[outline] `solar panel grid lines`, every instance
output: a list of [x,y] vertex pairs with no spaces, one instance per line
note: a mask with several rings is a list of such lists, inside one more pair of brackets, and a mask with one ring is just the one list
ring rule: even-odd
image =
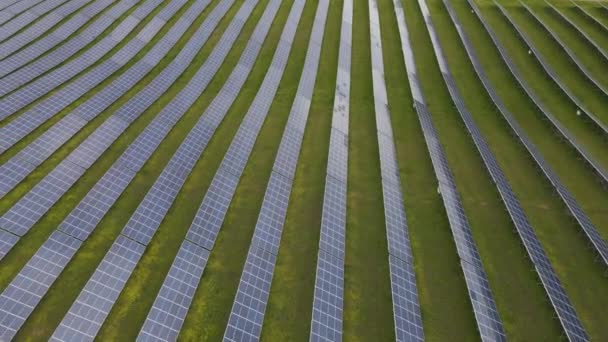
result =
[[[393,0],[393,6],[397,21],[402,47],[404,60],[413,100],[413,104],[416,111],[438,183],[438,190],[442,199],[459,257],[464,261],[461,265],[469,293],[469,297],[472,303],[477,301],[475,292],[471,292],[472,285],[476,283],[474,279],[470,279],[471,275],[463,268],[470,262],[478,277],[487,283],[487,279],[474,241],[471,233],[467,217],[465,213],[444,151],[438,139],[437,133],[432,122],[431,115],[426,106],[416,71],[416,66],[405,18],[405,14],[400,0]],[[483,340],[500,341],[505,341],[506,337],[490,289],[488,288],[485,306],[473,305],[473,310],[476,317],[476,323]],[[497,317],[491,339],[482,337],[488,336],[486,323],[480,319],[487,316]],[[432,25],[428,19],[425,15],[425,23]],[[488,315],[489,310],[492,314]]]
[[[576,66],[586,78],[594,84],[603,94],[608,96],[608,90],[598,81],[595,78],[591,73],[585,66],[578,58],[574,53],[545,22],[527,5],[520,1],[525,9],[544,29],[552,38],[566,53],[569,58]],[[545,1],[554,11],[559,12],[553,7],[545,0]],[[608,129],[604,131],[608,133]]]
[[125,285],[131,273],[144,252],[145,246],[120,234],[77,298],[64,318],[51,337],[50,341],[71,341],[75,340],[86,341],[92,341],[109,313],[113,303],[118,297]]
[[[224,335],[224,341],[258,340],[260,336],[273,273],[286,214],[293,180],[293,172],[298,161],[299,149],[303,135],[299,130],[305,127],[298,128],[297,122],[306,122],[306,118],[302,121],[296,119],[294,124],[287,124],[281,139],[281,145],[277,153],[253,235],[244,269],[241,278]],[[322,41],[324,30],[317,29],[318,25],[324,28],[329,4],[328,0],[322,0],[318,4],[309,41],[308,50],[319,50],[321,45],[313,43]],[[307,87],[314,84],[316,77],[319,54],[307,52],[304,64],[312,66],[308,69],[304,68],[296,96],[309,93]],[[308,115],[308,111],[302,113],[297,111],[299,105],[295,100],[288,116]],[[283,34],[294,32],[287,23],[287,30]],[[287,140],[295,140],[295,143],[287,144]]]
[[376,0],[368,0],[369,10],[370,42],[372,63],[372,83],[374,96],[375,112],[378,146],[379,150],[386,233],[389,256],[389,265],[391,284],[395,330],[396,339],[402,341],[424,341],[424,335],[413,266],[413,259],[408,234],[408,229],[400,180],[394,144],[392,127],[388,105],[388,99],[384,75],[384,69],[379,15]]
[[20,32],[0,43],[0,57],[3,58],[16,51],[25,45],[47,32],[66,17],[85,5],[89,0],[71,0],[53,11]]
[[0,31],[0,42],[3,42],[25,27],[29,24],[36,20],[41,16],[50,11],[62,3],[66,2],[66,0],[49,0],[40,3],[15,16],[9,21],[3,24]]
[[48,289],[61,272],[63,268],[81,245],[81,241],[60,232],[53,232],[19,273],[4,290],[0,296],[0,338],[8,340],[12,339]]
[[605,265],[608,265],[608,245],[602,238],[587,215],[580,206],[576,200],[561,183],[560,179],[543,157],[536,147],[529,139],[507,108],[490,83],[466,34],[459,23],[458,18],[456,14],[448,1],[444,0],[445,6],[456,27],[458,33],[460,37],[479,78],[497,107],[515,134],[528,151],[539,167],[551,183],[562,200],[573,216],[579,224],[595,250],[599,255]]
[[1,261],[17,242],[19,239],[19,237],[5,230],[1,229],[0,230],[0,259]]
[[176,340],[201,277],[209,255],[209,251],[188,241],[184,240],[148,315],[137,338],[138,341],[172,341]]
[[574,28],[578,35],[582,37],[586,41],[595,48],[600,55],[606,60],[608,60],[608,55],[604,49],[596,42],[584,31],[571,19],[556,7],[548,1],[546,1],[547,5],[556,13],[561,20],[567,23],[570,27]]
[[121,163],[115,163],[101,178],[81,201],[62,222],[57,229],[65,233],[83,241],[87,239],[97,225],[119,197],[130,182],[135,176],[136,172],[130,169]]
[[249,250],[239,285],[239,291],[236,295],[223,340],[226,341],[254,341],[258,340],[261,333],[266,303],[269,295],[274,268],[276,261],[276,255],[256,246],[252,244]]
[[538,50],[537,50],[528,37],[515,22],[511,16],[505,8],[499,4],[495,2],[500,11],[510,24],[516,31],[518,35],[529,49],[532,55],[537,59],[544,70],[554,82],[570,99],[581,111],[584,114],[599,128],[605,133],[608,134],[608,128],[589,110],[583,105],[581,101],[572,94],[570,90],[565,87],[555,72],[547,63]]
[[[481,133],[476,126],[472,116],[465,105],[447,64],[436,32],[432,26],[428,26],[429,35],[436,37],[433,43],[435,55],[438,60],[443,59],[447,69],[442,73],[449,92],[457,108],[490,176],[493,180],[518,234],[530,258],[535,266],[541,265],[547,272],[536,272],[540,278],[547,277],[547,274],[551,274],[551,282],[559,285],[551,288],[546,287],[547,279],[542,279],[545,290],[551,301],[555,303],[555,297],[560,299],[562,305],[552,305],[566,334],[570,340],[584,340],[588,339],[583,327],[574,310],[565,292],[555,274],[545,253],[518,200],[510,186],[503,172]],[[431,21],[430,13],[424,0],[419,0],[421,11]]]
[[84,169],[75,164],[68,161],[63,161],[29,192],[7,211],[0,219],[0,227],[17,235],[22,236],[29,231],[33,224],[39,220],[47,211],[43,209],[49,208],[57,201],[63,192],[62,187],[67,184],[71,184],[84,173]]
[[105,30],[125,12],[136,4],[137,0],[122,0],[107,10],[81,32],[60,45],[54,50],[41,57],[42,49],[37,48],[35,44],[20,51],[8,57],[0,62],[0,77],[4,77],[0,81],[3,89],[9,85],[14,85],[9,89],[14,89],[55,66],[70,57],[91,42]]
[[528,96],[539,109],[545,118],[546,117],[558,134],[564,138],[577,152],[599,177],[604,184],[608,184],[608,172],[592,158],[582,145],[578,144],[577,139],[553,116],[549,110],[540,99],[532,90],[525,81],[518,69],[510,58],[508,52],[498,39],[492,28],[488,25],[474,2],[469,1],[469,4],[489,35],[494,45],[498,50],[503,60],[518,83]]
[[312,319],[310,337],[310,341],[342,341],[342,335],[343,298],[344,288],[344,260],[328,252],[323,249],[319,249],[317,264],[315,283],[315,291],[313,302]]

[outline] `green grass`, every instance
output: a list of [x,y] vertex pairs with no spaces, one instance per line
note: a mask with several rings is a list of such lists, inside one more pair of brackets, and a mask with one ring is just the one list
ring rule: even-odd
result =
[[608,167],[608,155],[604,152],[608,146],[606,139],[593,125],[590,121],[575,114],[577,108],[555,84],[544,71],[540,65],[532,56],[528,55],[527,48],[514,29],[495,6],[480,7],[487,21],[509,53],[511,58],[531,88],[554,116],[575,136],[577,140],[603,168]]
[[[603,56],[596,52],[596,48],[590,43],[578,32],[576,28],[572,26],[561,17],[559,13],[547,6],[540,8],[533,8],[534,12],[544,23],[563,43],[567,48],[571,50],[575,57],[588,71],[594,79],[594,80],[605,88],[608,84],[608,75],[604,72],[608,67],[608,62]],[[560,7],[555,7],[558,11]]]
[[316,83],[293,185],[291,196],[273,278],[272,290],[270,294],[262,332],[262,341],[308,341],[311,321],[315,279],[326,171],[336,78],[338,51],[335,47],[339,46],[342,10],[342,1],[330,1]]
[[608,27],[608,18],[606,15],[607,9],[600,6],[588,6],[588,11],[596,20],[604,25],[604,27]]
[[[223,335],[238,286],[252,236],[276,154],[295,94],[302,69],[306,50],[311,30],[317,3],[308,1],[304,9],[292,47],[289,60],[269,112],[240,181],[215,245],[212,251],[204,274],[181,332],[180,339],[189,341],[200,340],[220,340]],[[276,41],[282,32],[282,25],[274,25],[271,34],[267,40]],[[266,63],[270,63],[275,50],[270,50],[257,59]],[[292,4],[285,3],[279,14],[282,23]],[[258,88],[245,85],[244,89],[248,89],[254,95]],[[255,77],[260,81],[265,70],[261,70]]]
[[592,82],[588,80],[572,61],[558,44],[533,16],[527,12],[525,8],[521,7],[507,7],[507,9],[516,23],[525,33],[541,53],[546,61],[557,74],[562,83],[591,111],[604,123],[608,122],[608,115],[605,110],[608,105],[608,96],[604,95]]
[[568,17],[577,24],[579,28],[583,31],[594,41],[601,47],[605,50],[608,49],[608,37],[605,30],[592,19],[586,15],[580,10],[574,7],[562,7],[561,13]]
[[388,263],[388,252],[386,239],[377,135],[375,119],[371,71],[371,60],[368,4],[363,1],[354,1],[353,17],[349,143],[346,238],[343,333],[345,340],[361,341],[372,340],[385,341],[394,340],[393,315]]
[[[421,130],[417,114],[413,108],[393,6],[391,1],[383,0],[378,2],[382,34],[385,70],[392,71],[385,74],[393,130],[413,254],[425,336],[428,341],[444,341],[456,336],[475,340],[475,326],[453,239],[440,195],[436,192],[437,182]],[[418,30],[411,30],[411,38],[420,49],[415,50],[427,58],[434,58],[422,27]],[[406,5],[407,22],[412,29],[422,23],[417,13],[417,7]]]

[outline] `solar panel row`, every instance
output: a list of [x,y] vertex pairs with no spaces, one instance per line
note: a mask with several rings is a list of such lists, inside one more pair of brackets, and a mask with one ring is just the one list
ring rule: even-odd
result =
[[[417,74],[415,62],[407,28],[403,6],[400,0],[394,0],[393,3],[398,25],[402,47],[402,51],[413,100],[413,105],[417,113],[438,184],[438,189],[443,201],[457,251],[461,260],[460,265],[462,269],[478,327],[482,340],[487,341],[505,341],[506,337],[483,268],[459,194],[444,151],[441,145],[423,96]],[[480,292],[486,293],[484,297],[478,296]]]
[[313,303],[310,334],[310,341],[342,341],[345,243],[347,171],[348,167],[348,139],[350,92],[351,50],[352,36],[351,38],[353,7],[352,0],[345,0],[343,4],[340,44],[338,56],[338,67],[336,81],[328,157],[328,161],[323,204]]
[[[489,147],[475,123],[471,114],[466,107],[449,69],[435,30],[431,25],[427,26],[430,35],[435,36],[433,43],[436,59],[444,59],[445,70],[441,71],[449,92],[482,159],[499,192],[508,212],[529,256],[533,263],[549,297],[565,332],[569,339],[580,341],[588,340],[588,337],[553,269],[518,200],[510,186],[507,179]],[[431,21],[430,14],[423,0],[419,0],[423,13],[429,22]]]
[[524,79],[521,73],[510,57],[506,49],[500,42],[498,38],[492,29],[485,20],[477,7],[473,2],[469,1],[469,5],[472,6],[473,10],[489,35],[495,46],[498,50],[503,60],[518,83],[538,108],[543,115],[557,132],[576,150],[583,160],[587,162],[605,184],[608,184],[608,171],[604,170],[602,166],[597,163],[571,133],[552,115],[549,109],[533,91]]
[[380,27],[380,20],[376,0],[369,0],[370,24],[370,40],[372,63],[372,76],[377,134],[382,182],[386,232],[388,245],[394,320],[395,324],[395,335],[399,341],[424,341],[424,335],[417,291],[407,224],[396,153],[393,140],[393,134],[384,75],[383,57]]
[[448,1],[444,0],[444,3],[475,69],[486,90],[501,113],[511,128],[550,182],[562,200],[578,223],[605,265],[608,265],[608,246],[596,229],[591,221],[576,200],[564,186],[557,175],[543,157],[536,147],[529,139],[526,134],[513,117],[502,100],[492,86],[466,34],[462,28],[455,12]]
[[500,5],[496,3],[501,12],[511,25],[515,29],[522,40],[528,47],[532,55],[536,58],[547,74],[562,90],[566,95],[586,116],[590,118],[593,123],[605,133],[608,134],[608,127],[601,122],[590,110],[583,105],[582,101],[575,96],[560,80],[557,74],[546,61],[542,56],[542,54],[538,51],[529,38],[515,22],[505,9]]
[[[79,11],[56,30],[61,29],[65,31],[66,24],[73,32],[91,18],[86,15],[102,9],[110,3],[108,0],[103,0],[99,3],[95,2],[80,11],[83,6],[87,4],[88,0],[73,0],[61,6],[48,15],[28,27],[0,44],[0,59],[4,58],[15,52],[31,42],[44,35],[65,18],[69,16],[74,12]],[[60,41],[56,36],[49,34],[36,41],[36,44],[49,48]]]
[[[277,75],[272,67],[257,94],[217,172],[198,211],[186,238],[168,274],[139,335],[138,340],[174,340],[180,330],[205,267],[206,261],[220,228],[229,205],[258,133],[266,116],[279,83],[282,71]],[[242,63],[250,54],[257,58],[261,45],[256,39],[265,37],[281,4],[281,0],[273,0],[268,5],[253,34],[256,38],[250,40],[246,49],[253,51],[250,53],[244,52],[238,65],[232,73],[245,79],[252,69],[252,64],[241,75],[239,67],[243,67]],[[205,256],[194,266],[201,271],[184,281],[188,286],[182,286],[176,283],[172,275],[182,272],[183,263],[179,260],[181,255],[194,247]],[[165,293],[174,293],[173,298],[166,298]],[[171,314],[158,314],[169,310]]]
[[[291,189],[310,106],[310,102],[318,68],[321,47],[329,4],[329,0],[321,0],[318,4],[308,45],[303,71],[275,161],[253,235],[249,251],[224,335],[224,341],[250,341],[259,339],[273,274]],[[276,66],[276,58],[271,65]],[[291,22],[297,28],[297,22]],[[298,0],[297,5],[303,6]]]
[[[93,119],[139,82],[156,64],[149,64],[150,59],[142,58],[110,84],[90,98],[27,146],[11,159],[24,159],[29,160],[33,154],[36,158],[36,166],[42,162],[73,136],[89,121]],[[133,97],[110,118],[107,123],[98,128],[89,138],[70,155],[83,154],[93,163],[128,126],[136,118],[168,89],[187,67],[190,60],[177,63],[173,62],[139,93]],[[146,56],[154,56],[157,64],[171,50],[177,41],[176,37],[182,36],[188,26],[182,25],[176,30],[172,30],[168,33],[150,50]],[[200,30],[182,50],[180,54],[188,53],[193,57],[195,53],[190,51],[198,51],[206,41],[215,25],[211,24],[206,30]],[[9,189],[15,186],[33,170],[22,169],[22,173],[12,172],[0,175],[0,184],[5,188]],[[71,118],[84,122],[78,129],[65,130],[65,118]],[[197,3],[189,10],[195,12],[201,10],[210,2],[206,0]],[[99,142],[99,136],[113,136],[104,142]],[[87,144],[90,148],[95,147],[95,154],[87,150]],[[125,124],[112,124],[112,119],[114,123],[125,122]],[[58,130],[62,135],[55,134]],[[186,24],[191,21],[181,21]],[[0,170],[6,167],[2,165]]]
[[[214,100],[215,104],[219,98],[219,106],[211,106],[188,135],[129,220],[117,240],[127,238],[139,244],[144,248],[149,243],[188,175],[213,134],[221,119],[226,113],[237,94],[231,100],[220,95],[225,93],[221,92]],[[134,268],[132,268],[122,273],[123,281],[113,286],[115,296],[106,298],[104,303],[107,309],[95,315],[98,325],[93,325],[92,329],[78,321],[70,318],[80,311],[81,316],[88,316],[91,310],[95,311],[95,300],[90,298],[82,299],[82,303],[90,305],[93,309],[85,309],[80,306],[78,300],[74,303],[53,336],[60,336],[65,331],[84,333],[91,338],[95,336],[121,291]],[[235,17],[224,33],[208,60],[223,60],[256,5],[257,0],[248,0],[239,10],[240,15],[246,19],[244,20]],[[213,75],[208,76],[210,70],[204,66],[198,71],[207,78],[207,82],[196,82],[196,75],[184,89],[190,89],[186,92],[190,97],[189,104],[184,111],[198,98]],[[88,292],[94,296],[100,296],[104,293],[102,288],[92,288]],[[213,116],[217,116],[217,123],[208,122]],[[226,12],[230,6],[220,7],[220,11]],[[217,23],[222,18],[210,15]],[[220,65],[216,66],[212,71],[214,75]],[[96,281],[92,277],[87,284]],[[97,269],[103,268],[103,262]],[[243,83],[247,76],[243,75]],[[164,111],[171,108],[166,106]],[[86,285],[83,294],[87,291]],[[204,127],[211,128],[206,131]]]
[[12,36],[20,30],[27,26],[29,24],[48,13],[53,13],[52,10],[61,5],[67,2],[67,0],[47,0],[36,5],[24,12],[16,16],[2,26],[2,30],[0,30],[0,42],[1,42]]

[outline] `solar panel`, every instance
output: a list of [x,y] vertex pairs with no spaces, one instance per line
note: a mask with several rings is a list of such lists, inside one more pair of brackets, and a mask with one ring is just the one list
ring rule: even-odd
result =
[[327,169],[320,233],[319,250],[318,255],[310,335],[310,341],[340,341],[342,337],[342,324],[344,268],[346,213],[346,194],[348,159],[348,124],[350,93],[350,72],[351,38],[350,34],[352,22],[348,20],[352,15],[352,1],[348,0],[343,3],[342,22],[334,103],[332,118]]
[[461,259],[461,267],[465,274],[465,279],[471,300],[473,305],[477,323],[483,340],[492,341],[506,341],[506,339],[500,318],[496,310],[496,305],[493,299],[487,278],[483,270],[470,264]]
[[168,341],[172,341],[176,340],[201,277],[209,255],[209,251],[185,240],[182,244],[174,261],[165,279],[157,297],[145,321],[137,339],[139,341],[154,341],[159,340]]
[[259,338],[261,331],[267,299],[269,294],[276,257],[275,255],[253,245],[252,244],[249,251],[239,285],[238,292],[235,299],[228,322],[224,337],[224,341],[246,341],[255,340]]
[[96,270],[51,337],[52,341],[88,340],[93,338],[97,333],[115,301],[126,283],[135,266],[143,254],[146,247],[121,235],[116,240]]
[[80,246],[81,241],[56,231],[50,236],[7,287],[0,296],[0,338],[8,340],[12,339],[22,325],[59,275],[65,266]]
[[313,306],[310,341],[342,341],[342,328],[343,304],[344,262],[343,257],[337,257],[320,249],[318,257],[314,295]]
[[278,254],[279,245],[291,189],[292,180],[278,173],[273,171],[270,178],[264,198],[263,204],[261,208],[252,241],[252,245],[257,246],[274,254]]
[[2,260],[8,253],[17,242],[19,238],[19,237],[6,231],[2,229],[0,229],[0,260]]
[[238,183],[239,178],[221,169],[216,174],[190,227],[186,238],[190,241],[209,250],[213,248],[214,243],[221,226],[234,192]]
[[395,330],[397,341],[424,341],[424,335],[420,310],[415,275],[411,264],[392,255],[389,255],[389,263],[393,304]]

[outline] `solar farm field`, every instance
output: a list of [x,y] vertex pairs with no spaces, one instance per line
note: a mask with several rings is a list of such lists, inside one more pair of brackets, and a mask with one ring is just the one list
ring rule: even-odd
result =
[[608,341],[608,1],[558,0],[0,0],[0,341],[481,341]]

